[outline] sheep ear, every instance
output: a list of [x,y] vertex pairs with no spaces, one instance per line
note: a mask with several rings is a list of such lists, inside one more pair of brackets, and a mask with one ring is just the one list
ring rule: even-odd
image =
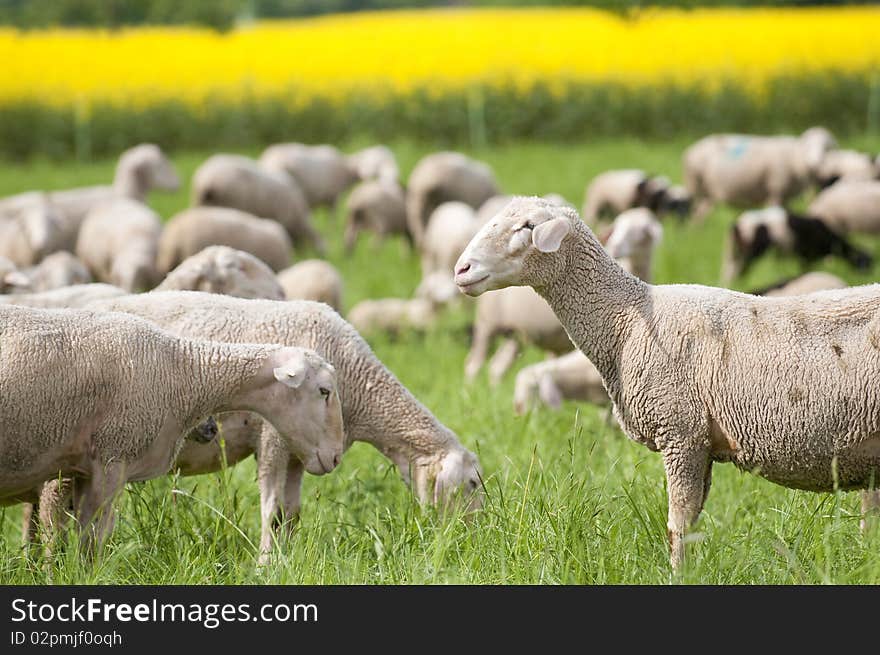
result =
[[304,357],[300,354],[293,356],[282,365],[273,369],[275,379],[289,387],[295,389],[299,387],[305,379],[306,375],[306,362]]
[[570,230],[570,221],[566,218],[556,218],[540,224],[535,227],[532,233],[532,241],[536,248],[541,252],[547,253],[554,252],[558,250],[563,240]]

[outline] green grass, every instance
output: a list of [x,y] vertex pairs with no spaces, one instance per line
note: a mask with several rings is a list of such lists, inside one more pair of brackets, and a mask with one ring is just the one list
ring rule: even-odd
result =
[[[304,481],[302,523],[271,566],[258,571],[254,551],[259,535],[259,504],[253,461],[219,474],[174,480],[167,478],[130,486],[122,499],[115,532],[95,566],[81,562],[73,543],[48,570],[38,555],[25,553],[20,546],[20,508],[0,508],[0,583],[339,583],[670,583],[880,583],[880,529],[864,537],[859,532],[857,494],[815,494],[784,489],[724,464],[715,467],[712,491],[694,537],[687,568],[680,578],[673,578],[667,565],[665,484],[660,456],[627,439],[606,421],[603,409],[568,402],[559,413],[542,409],[520,418],[512,414],[513,374],[496,389],[488,388],[484,375],[475,385],[464,384],[462,370],[468,343],[468,317],[463,310],[448,314],[431,333],[370,338],[376,353],[427,406],[479,454],[487,477],[486,508],[468,522],[459,516],[441,517],[429,508],[419,507],[391,464],[368,445],[356,443],[333,474]],[[635,165],[678,178],[684,141],[657,143],[619,140],[571,145],[522,144],[474,151],[493,165],[505,190],[523,193],[560,192],[580,206],[586,180],[604,169]],[[346,278],[346,306],[368,297],[410,295],[419,281],[418,263],[402,244],[392,240],[377,251],[364,239],[353,258],[342,257],[341,224],[322,214],[317,217],[330,246],[330,257]],[[723,233],[734,212],[720,208],[700,227],[668,223],[656,266],[656,281],[717,284]],[[113,162],[65,165],[36,161],[25,166],[0,166],[0,193],[103,182],[111,178]],[[737,285],[745,290],[800,271],[794,261],[768,258]],[[835,261],[820,266],[856,284],[880,280],[880,266],[859,275]],[[406,172],[428,148],[405,142],[392,144]],[[173,196],[153,196],[154,206],[166,217],[186,205],[186,189]],[[187,180],[205,153],[175,157],[181,173]],[[877,152],[880,140],[864,138],[845,144]],[[527,349],[516,366],[541,359],[541,353]],[[865,238],[861,243],[880,253],[879,242]]]

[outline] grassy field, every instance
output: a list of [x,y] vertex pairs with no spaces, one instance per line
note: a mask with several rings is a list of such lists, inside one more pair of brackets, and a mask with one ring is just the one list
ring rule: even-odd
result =
[[[880,529],[864,537],[859,532],[857,494],[814,494],[783,489],[727,465],[715,467],[712,490],[695,534],[686,571],[674,579],[667,565],[665,484],[660,456],[630,441],[606,421],[604,409],[568,402],[561,411],[538,410],[523,418],[512,413],[513,374],[491,390],[484,377],[470,387],[463,382],[462,368],[468,345],[468,318],[464,309],[445,316],[431,333],[369,339],[377,354],[426,405],[480,456],[487,480],[487,506],[470,522],[419,507],[389,461],[365,444],[355,444],[333,475],[304,481],[302,523],[271,566],[257,570],[254,545],[259,537],[259,504],[253,461],[215,475],[130,485],[120,504],[116,530],[96,565],[82,564],[72,543],[48,572],[39,557],[27,555],[20,547],[20,508],[0,508],[0,583],[306,583],[467,583],[490,584],[553,583],[880,583]],[[622,140],[572,145],[519,145],[473,152],[493,165],[505,190],[520,193],[559,192],[580,206],[588,178],[609,167],[638,166],[678,178],[684,141],[657,143]],[[395,240],[376,250],[364,239],[354,257],[342,257],[341,224],[320,213],[318,219],[330,245],[330,257],[346,280],[346,307],[367,297],[409,296],[419,281],[418,262]],[[668,223],[654,273],[658,282],[718,283],[723,234],[734,213],[722,208],[699,227]],[[86,164],[31,163],[25,166],[0,165],[0,196],[29,188],[57,188],[110,180],[114,161]],[[741,290],[763,285],[800,271],[796,262],[769,258],[737,284]],[[835,261],[820,266],[856,284],[880,280],[880,266],[858,275]],[[173,196],[153,196],[153,205],[165,218],[188,203],[186,189]],[[406,172],[428,148],[407,143],[392,144]],[[205,153],[176,155],[180,174],[188,178]],[[880,138],[861,138],[844,144],[877,152]],[[541,353],[527,349],[517,366],[542,359]],[[861,241],[878,253],[880,242]]]

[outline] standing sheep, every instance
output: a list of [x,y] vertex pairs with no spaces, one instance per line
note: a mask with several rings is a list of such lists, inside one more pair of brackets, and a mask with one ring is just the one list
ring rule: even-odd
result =
[[640,207],[645,207],[655,212],[659,209],[669,184],[665,178],[649,176],[645,171],[637,169],[609,170],[593,178],[586,190],[583,212],[583,219],[592,226],[605,216],[615,216],[629,209]]
[[85,543],[102,542],[112,528],[111,503],[126,481],[148,480],[169,471],[185,434],[213,412],[240,410],[255,412],[273,425],[311,473],[332,471],[342,453],[343,428],[332,368],[314,352],[275,345],[222,343],[176,338],[138,317],[81,310],[42,310],[10,306],[0,308],[0,422],[4,426],[0,448],[0,503],[34,501],[34,488],[57,476],[75,476],[75,504]]
[[344,242],[346,255],[354,251],[360,231],[374,232],[377,244],[390,235],[399,234],[406,238],[411,247],[413,244],[406,218],[405,192],[397,180],[380,179],[363,182],[353,189],[347,200],[347,212]]
[[282,172],[273,172],[265,169],[252,159],[239,155],[219,154],[207,159],[194,173],[192,184],[192,206],[217,206],[235,208],[262,218],[273,218],[284,226],[296,246],[303,242],[310,242],[322,255],[325,250],[324,241],[312,226],[309,206],[305,196],[297,182]]
[[278,273],[277,279],[283,289],[284,295],[288,300],[310,300],[325,303],[338,312],[342,311],[343,281],[341,275],[328,261],[313,259],[300,262]]
[[712,462],[729,462],[783,486],[816,491],[869,488],[880,477],[880,404],[872,391],[880,366],[880,284],[785,298],[765,298],[699,285],[652,286],[628,274],[613,261],[576,213],[525,197],[514,202],[479,232],[456,265],[456,282],[464,293],[475,295],[509,285],[530,284],[547,299],[574,340],[600,372],[613,403],[615,416],[628,437],[663,455],[669,500],[668,527],[673,568],[682,566],[686,533],[698,518],[709,491]]
[[98,281],[113,284],[130,292],[145,291],[153,288],[161,279],[156,266],[158,243],[162,229],[161,220],[157,214],[141,202],[124,198],[119,198],[90,210],[80,229],[76,250],[78,256]]
[[373,180],[381,180],[391,182],[396,182],[400,180],[400,171],[394,153],[385,145],[376,145],[364,149],[352,154],[347,157],[350,166],[356,173],[359,179],[364,181]]
[[872,160],[871,155],[851,150],[833,150],[826,153],[819,164],[817,172],[817,182],[821,188],[828,187],[840,180],[850,181],[869,180],[880,178],[880,166]]
[[347,319],[361,334],[368,335],[379,332],[395,334],[405,329],[425,331],[437,320],[438,306],[430,300],[423,298],[405,299],[401,298],[365,299],[358,303],[348,312]]
[[59,250],[63,245],[61,230],[62,225],[58,214],[48,200],[46,194],[37,193],[33,201],[5,214],[0,214],[0,255],[6,258],[19,267],[23,267],[35,265],[48,255]]
[[479,208],[486,200],[499,193],[498,186],[490,167],[484,163],[469,158],[462,154],[454,152],[439,152],[428,155],[419,161],[410,176],[407,191],[407,219],[409,231],[417,245],[421,245],[427,221],[436,207],[446,201],[460,201],[475,209]]
[[358,172],[354,163],[349,161],[337,148],[329,145],[318,145],[312,146],[299,143],[283,143],[269,146],[262,154],[258,163],[265,170],[286,175],[293,179],[302,190],[309,208],[315,209],[324,205],[334,213],[339,197],[359,180]]
[[810,128],[799,137],[787,136],[759,136],[736,134],[710,135],[698,141],[686,150],[683,156],[685,185],[695,205],[695,215],[699,218],[705,217],[714,203],[726,203],[732,206],[745,208],[764,205],[783,205],[815,182],[819,166],[826,152],[837,147],[834,138],[825,128]]
[[451,272],[456,260],[482,224],[478,221],[476,211],[466,203],[455,201],[441,203],[431,214],[422,239],[421,250],[422,273],[425,278],[435,271]]
[[281,270],[289,265],[293,257],[293,247],[289,236],[283,226],[276,220],[259,218],[252,214],[232,208],[203,206],[186,209],[172,217],[166,224],[160,239],[157,263],[160,273],[166,274],[185,260],[211,246],[224,246],[249,253],[258,258],[275,271]]
[[168,274],[156,290],[190,290],[229,295],[242,298],[258,298],[284,300],[284,291],[270,268],[261,260],[249,253],[224,246],[210,246],[186,259]]
[[875,234],[880,232],[880,180],[860,180],[852,181],[842,180],[821,191],[808,206],[808,213],[819,218],[833,230],[843,233],[854,232]]
[[[312,348],[333,364],[337,373],[347,444],[361,440],[371,444],[392,461],[421,502],[445,506],[461,491],[468,495],[471,509],[480,507],[482,480],[477,457],[462,446],[454,433],[438,421],[428,409],[418,401],[376,357],[362,337],[339,314],[324,304],[307,301],[282,302],[249,300],[191,292],[153,292],[148,294],[124,297],[95,304],[100,309],[133,313],[148,319],[176,334],[229,341],[270,342]],[[303,470],[298,460],[292,459],[279,465],[277,459],[265,463],[276,468],[272,474],[260,474],[261,489],[274,477],[281,477],[283,515],[289,518],[297,515],[300,507],[300,487]],[[185,474],[190,462],[205,461],[200,454],[217,446],[186,442],[176,463]],[[246,442],[251,436],[230,433],[226,416],[221,421],[226,444]],[[249,431],[253,428],[252,423],[244,427]]]

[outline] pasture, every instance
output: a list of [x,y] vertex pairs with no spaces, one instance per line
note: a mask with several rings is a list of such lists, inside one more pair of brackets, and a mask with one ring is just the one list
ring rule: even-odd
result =
[[[406,332],[395,338],[367,336],[378,357],[482,460],[487,492],[485,508],[470,519],[419,507],[392,464],[369,446],[356,443],[333,473],[321,478],[305,476],[301,521],[293,537],[279,548],[271,564],[258,569],[259,499],[253,460],[218,474],[129,485],[120,505],[116,529],[95,565],[80,558],[74,539],[48,568],[38,553],[21,550],[20,507],[0,508],[0,584],[158,584],[355,583],[583,584],[684,582],[709,584],[880,583],[880,529],[860,534],[857,493],[815,494],[784,489],[723,464],[715,467],[711,494],[695,531],[686,569],[676,578],[670,573],[666,537],[666,494],[660,456],[625,438],[606,416],[606,409],[567,402],[558,413],[541,408],[521,418],[512,414],[513,373],[496,388],[488,387],[485,371],[472,386],[463,382],[463,364],[469,344],[469,311],[459,308],[446,314],[428,334]],[[565,144],[518,144],[467,151],[492,165],[505,192],[528,194],[560,193],[580,208],[587,180],[603,170],[635,166],[680,179],[680,154],[690,139],[662,142],[619,140]],[[411,295],[420,278],[418,258],[395,239],[377,249],[364,237],[353,257],[342,255],[342,213],[335,221],[322,210],[316,220],[329,244],[328,258],[344,274],[346,308],[365,298]],[[736,213],[722,207],[699,226],[668,221],[655,265],[655,282],[717,284],[725,229]],[[115,160],[86,164],[39,161],[23,165],[0,164],[0,196],[31,188],[62,188],[111,180]],[[736,284],[743,290],[767,285],[801,271],[797,261],[767,257]],[[880,263],[861,274],[834,260],[820,266],[856,285],[880,280]],[[151,196],[152,205],[165,219],[188,204],[188,183],[177,194]],[[391,142],[405,175],[433,145]],[[171,153],[185,182],[208,153]],[[841,146],[880,151],[880,136],[844,139]],[[542,359],[542,353],[528,348],[515,367]],[[880,240],[859,238],[858,242],[880,255]]]

